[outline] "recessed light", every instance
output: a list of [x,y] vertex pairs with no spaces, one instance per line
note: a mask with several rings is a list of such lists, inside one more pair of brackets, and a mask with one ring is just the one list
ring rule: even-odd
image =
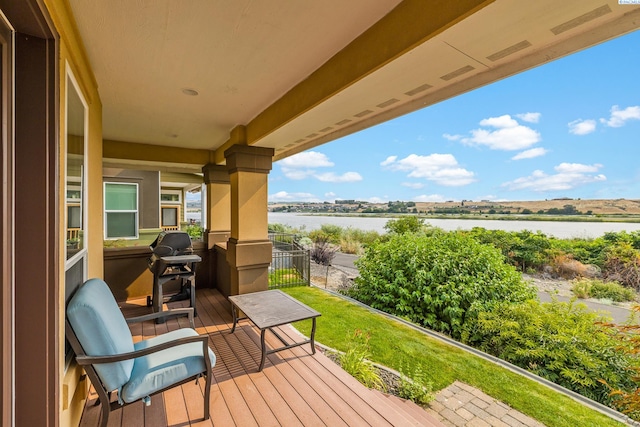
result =
[[198,96],[199,94],[199,92],[197,90],[188,88],[183,88],[182,91],[183,94],[190,96]]

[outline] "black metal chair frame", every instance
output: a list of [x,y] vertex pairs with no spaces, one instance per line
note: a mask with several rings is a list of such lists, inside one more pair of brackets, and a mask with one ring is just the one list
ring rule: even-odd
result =
[[[103,356],[92,356],[86,355],[68,320],[65,320],[66,337],[75,353],[77,363],[84,368],[99,397],[98,401],[102,406],[102,418],[101,427],[107,427],[110,411],[120,408],[128,403],[121,404],[117,401],[111,402],[111,391],[106,390],[93,366],[94,364],[118,362],[144,356],[170,348],[186,344],[198,342],[202,342],[206,370],[196,375],[157,391],[151,395],[156,395],[176,386],[198,379],[203,373],[205,377],[204,410],[204,420],[210,419],[210,392],[212,380],[212,368],[208,350],[208,336],[204,335],[182,338],[144,349],[127,353]],[[195,329],[193,317],[194,312],[193,308],[182,308],[125,319],[128,324],[138,323],[163,317],[188,316],[191,327]]]

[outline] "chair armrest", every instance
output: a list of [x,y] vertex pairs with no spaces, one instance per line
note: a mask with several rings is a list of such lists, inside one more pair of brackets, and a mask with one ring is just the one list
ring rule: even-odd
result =
[[151,347],[131,352],[112,355],[98,356],[92,356],[84,355],[76,356],[77,363],[82,366],[86,365],[118,362],[144,356],[170,348],[182,345],[198,342],[202,342],[203,346],[203,354],[206,360],[208,356],[208,335],[200,335],[196,336],[181,338]]
[[190,325],[195,330],[194,319],[194,309],[191,307],[185,308],[171,309],[146,315],[133,317],[125,319],[128,324],[136,323],[155,319],[160,318],[184,316],[186,315],[189,319]]

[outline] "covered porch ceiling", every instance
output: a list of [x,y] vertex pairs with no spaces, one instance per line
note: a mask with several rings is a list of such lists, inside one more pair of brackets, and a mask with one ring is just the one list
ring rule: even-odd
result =
[[[285,0],[68,0],[95,76],[103,106],[104,165],[119,166],[134,165],[198,171],[205,162],[224,163],[224,150],[236,143],[274,148],[278,160],[460,94],[640,28],[640,5],[619,5],[617,0],[547,0],[525,1],[503,0],[333,0],[311,1]],[[125,143],[147,144],[134,151]],[[152,154],[163,150],[169,160]]]

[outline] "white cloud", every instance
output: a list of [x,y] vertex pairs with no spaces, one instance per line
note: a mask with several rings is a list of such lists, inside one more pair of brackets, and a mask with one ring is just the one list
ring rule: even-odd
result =
[[596,129],[596,121],[591,119],[587,120],[578,119],[568,123],[570,133],[576,135],[585,135],[594,132]]
[[620,127],[624,125],[628,120],[640,120],[640,106],[630,106],[623,110],[620,110],[618,105],[613,105],[610,111],[611,113],[609,119],[600,119],[601,122],[610,127]]
[[509,128],[518,126],[518,122],[509,115],[504,115],[497,117],[493,117],[486,119],[481,120],[479,124],[482,126],[488,126],[498,128]]
[[321,200],[314,195],[310,193],[289,193],[285,191],[281,191],[274,194],[268,196],[268,201],[271,202],[320,202]]
[[535,113],[529,112],[521,114],[518,114],[515,116],[526,122],[531,123],[538,123],[540,119],[541,115],[542,114],[537,112]]
[[453,135],[445,133],[444,135],[443,133],[443,137],[448,140],[453,141],[457,141],[461,139],[462,139],[462,135]]
[[397,160],[397,156],[390,156],[384,161],[379,164],[384,167],[385,166],[387,166],[393,163]]
[[520,150],[528,148],[540,141],[541,137],[539,133],[531,128],[520,124],[508,114],[503,116],[487,118],[480,121],[480,126],[496,128],[495,130],[481,129],[476,129],[471,131],[471,137],[460,139],[464,144],[486,146],[491,149],[496,150],[504,150],[508,151],[515,150]]
[[341,175],[337,175],[332,172],[329,172],[321,174],[315,174],[314,177],[319,180],[323,182],[340,183],[361,181],[363,178],[359,173],[355,172],[347,172]]
[[404,182],[400,185],[413,189],[420,189],[424,187],[424,185],[423,183],[413,182]]
[[324,194],[324,197],[328,199],[334,199],[336,198],[336,194],[332,192],[328,192]]
[[587,165],[575,163],[562,163],[554,168],[557,173],[549,175],[540,170],[536,170],[529,176],[519,178],[513,181],[503,183],[502,186],[512,190],[530,190],[539,192],[548,191],[552,191],[569,190],[581,185],[595,182],[606,181],[606,175],[596,173],[602,166],[601,164]]
[[528,159],[538,157],[545,155],[548,151],[547,149],[540,147],[538,147],[521,152],[511,158],[511,160],[517,160]]
[[305,179],[313,175],[316,171],[309,169],[299,169],[295,168],[281,167],[283,174],[288,178],[294,180],[300,180]]
[[313,151],[299,153],[281,160],[278,162],[282,167],[295,168],[306,168],[329,167],[334,166],[334,163],[330,161],[326,155],[322,153]]
[[444,202],[445,200],[444,196],[437,194],[433,194],[431,195],[421,195],[413,198],[412,201],[417,202]]
[[358,172],[347,172],[339,176],[333,172],[317,173],[316,168],[335,166],[325,154],[313,151],[299,153],[278,162],[281,166],[281,170],[285,177],[294,180],[301,180],[309,178],[314,178],[320,181],[325,182],[337,183],[361,181],[363,178]]
[[557,171],[561,173],[590,173],[597,172],[601,167],[602,169],[602,164],[587,165],[576,163],[568,163],[564,162],[554,168]]
[[396,156],[392,156],[383,162],[385,167],[393,171],[397,171],[408,172],[408,177],[413,178],[423,178],[441,185],[448,186],[460,186],[469,184],[475,181],[474,173],[458,166],[458,162],[452,154],[433,154],[426,156],[412,154],[398,161]]

